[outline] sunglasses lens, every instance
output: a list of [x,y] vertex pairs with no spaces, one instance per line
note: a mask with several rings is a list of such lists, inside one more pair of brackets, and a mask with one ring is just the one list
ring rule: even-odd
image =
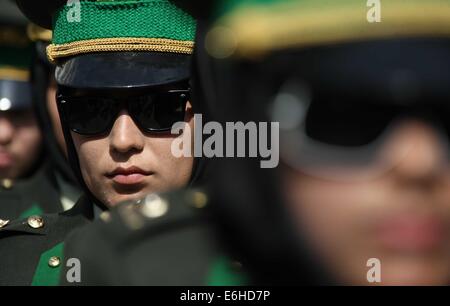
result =
[[306,118],[306,132],[309,137],[321,142],[333,145],[353,147],[366,145],[371,143],[377,139],[384,131],[394,118],[396,113],[395,107],[386,105],[382,105],[365,100],[349,99],[342,100],[335,97],[321,97],[314,101],[311,105]]
[[74,132],[84,135],[94,135],[106,133],[111,127],[121,108],[126,108],[130,115],[138,126],[145,131],[150,132],[168,131],[172,128],[173,124],[179,121],[184,121],[185,108],[189,94],[189,90],[171,90],[169,91],[158,91],[140,95],[122,95],[111,97],[95,96],[81,96],[59,95],[58,99],[70,128]]
[[79,98],[70,98],[66,99],[65,107],[66,109],[65,113],[71,130],[77,133],[85,135],[91,135],[104,133],[108,128],[115,114],[113,105],[114,105],[113,101],[109,101],[103,98],[89,97],[81,97]]
[[174,91],[174,92],[157,93],[149,95],[133,98],[129,106],[130,113],[140,126],[147,131],[167,131],[171,129],[174,123],[180,121],[184,121],[185,107],[187,100],[187,92]]

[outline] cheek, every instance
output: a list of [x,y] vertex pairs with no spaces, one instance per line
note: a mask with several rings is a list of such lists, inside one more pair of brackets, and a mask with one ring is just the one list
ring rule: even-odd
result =
[[284,193],[288,195],[287,201],[289,209],[299,232],[306,240],[315,256],[334,274],[343,279],[353,279],[354,275],[346,275],[354,272],[355,276],[365,275],[364,269],[368,254],[374,254],[374,248],[367,236],[366,225],[372,221],[372,215],[377,212],[377,203],[372,202],[371,193],[376,186],[372,184],[350,184],[325,181],[298,174],[291,174],[284,177]]
[[188,123],[190,132],[191,140],[191,147],[193,151],[194,145],[194,135],[195,131],[194,118],[194,113],[193,115],[192,110],[190,110],[189,114],[190,114]]
[[[161,186],[157,189],[164,191],[185,186],[188,184],[192,174],[194,161],[194,157],[183,157],[177,158],[172,153],[172,144],[175,138],[176,137],[164,137],[160,138],[153,138],[147,139],[147,143],[146,147],[150,149],[146,151],[150,159],[150,155],[155,157],[158,162],[156,166],[158,174],[161,180]],[[194,148],[194,140],[193,136],[194,130],[194,120],[192,110],[192,108],[188,107],[185,119],[189,126],[191,141],[191,148]]]
[[26,173],[37,159],[39,155],[42,144],[42,136],[40,131],[37,125],[27,125],[25,126],[17,127],[15,131],[14,136],[13,142],[11,146],[11,151],[15,158],[15,162],[8,176],[14,178],[20,177]]
[[100,139],[92,139],[86,140],[81,136],[72,132],[72,137],[75,148],[77,152],[78,158],[80,165],[81,171],[84,179],[89,188],[92,187],[92,183],[95,179],[97,177],[102,175],[102,162],[105,161],[105,155],[107,152],[102,151],[102,148],[108,148],[108,144],[104,140]]
[[42,135],[37,125],[33,124],[33,125],[24,126],[17,129],[14,137],[14,144],[15,150],[18,155],[27,156],[36,156],[37,151],[40,149],[42,141]]
[[371,186],[362,184],[357,186],[353,184],[337,183],[313,178],[299,174],[290,174],[285,177],[284,187],[285,189],[285,194],[289,195],[287,199],[289,209],[292,213],[295,222],[298,226],[298,230],[305,234],[307,239],[309,239],[320,248],[337,248],[348,243],[353,243],[360,240],[360,230],[364,223],[370,221],[372,200],[371,193]]
[[[147,152],[154,156],[158,163],[153,163],[157,168],[157,172],[163,185],[160,189],[163,191],[184,186],[188,183],[191,176],[193,165],[193,157],[182,157],[178,158],[173,155],[171,150],[172,144],[174,138],[161,138],[157,139],[151,139],[148,147],[151,148]],[[146,159],[149,160],[150,156]]]
[[[345,187],[337,185],[320,180],[300,175],[289,175],[286,179],[284,184],[288,198],[289,208],[295,212],[296,218],[305,221],[309,221],[316,220],[318,223],[329,219],[337,213],[343,210],[348,210],[349,206],[352,206],[350,199],[354,198],[353,192],[347,191]],[[333,222],[339,222],[338,220]]]

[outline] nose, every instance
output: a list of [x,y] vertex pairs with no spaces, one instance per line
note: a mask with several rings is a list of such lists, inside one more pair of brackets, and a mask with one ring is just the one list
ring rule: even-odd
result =
[[409,120],[404,122],[395,130],[384,151],[385,155],[384,158],[388,158],[396,166],[392,169],[398,179],[410,181],[431,181],[437,178],[444,173],[448,166],[448,156],[447,142],[440,134],[438,130],[426,123],[414,120]]
[[0,145],[6,145],[10,143],[12,141],[14,133],[14,126],[11,121],[8,117],[0,114]]
[[140,130],[136,125],[126,110],[122,110],[119,114],[115,122],[109,135],[110,143],[110,149],[114,152],[122,154],[129,153],[134,153],[142,151],[145,143],[144,136]]

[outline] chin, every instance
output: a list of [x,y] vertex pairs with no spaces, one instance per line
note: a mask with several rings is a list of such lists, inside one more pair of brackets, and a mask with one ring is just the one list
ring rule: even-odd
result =
[[116,194],[113,199],[112,199],[108,201],[109,205],[107,206],[113,207],[124,202],[138,200],[142,198],[150,192],[143,191],[138,192],[129,194]]

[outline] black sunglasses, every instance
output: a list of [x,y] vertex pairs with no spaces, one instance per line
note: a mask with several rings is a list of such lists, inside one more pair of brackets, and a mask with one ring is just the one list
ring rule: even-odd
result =
[[71,131],[83,135],[97,135],[109,133],[120,111],[126,109],[137,126],[144,132],[163,132],[171,130],[173,124],[180,121],[184,121],[186,104],[190,96],[190,89],[176,89],[174,90],[155,90],[137,95],[125,96],[113,96],[89,95],[89,94],[78,96],[58,92],[57,97],[57,102],[64,119],[68,124]]
[[435,100],[429,101],[428,100],[419,102],[415,105],[397,105],[389,103],[383,104],[382,101],[375,101],[369,97],[359,99],[343,98],[334,99],[330,98],[325,100],[319,101],[314,98],[307,113],[304,127],[307,135],[311,138],[323,143],[347,147],[351,147],[364,146],[372,143],[382,135],[391,124],[400,120],[408,118],[412,118],[423,121],[442,131],[450,135],[450,126],[449,122],[450,114],[450,109],[444,101]]

